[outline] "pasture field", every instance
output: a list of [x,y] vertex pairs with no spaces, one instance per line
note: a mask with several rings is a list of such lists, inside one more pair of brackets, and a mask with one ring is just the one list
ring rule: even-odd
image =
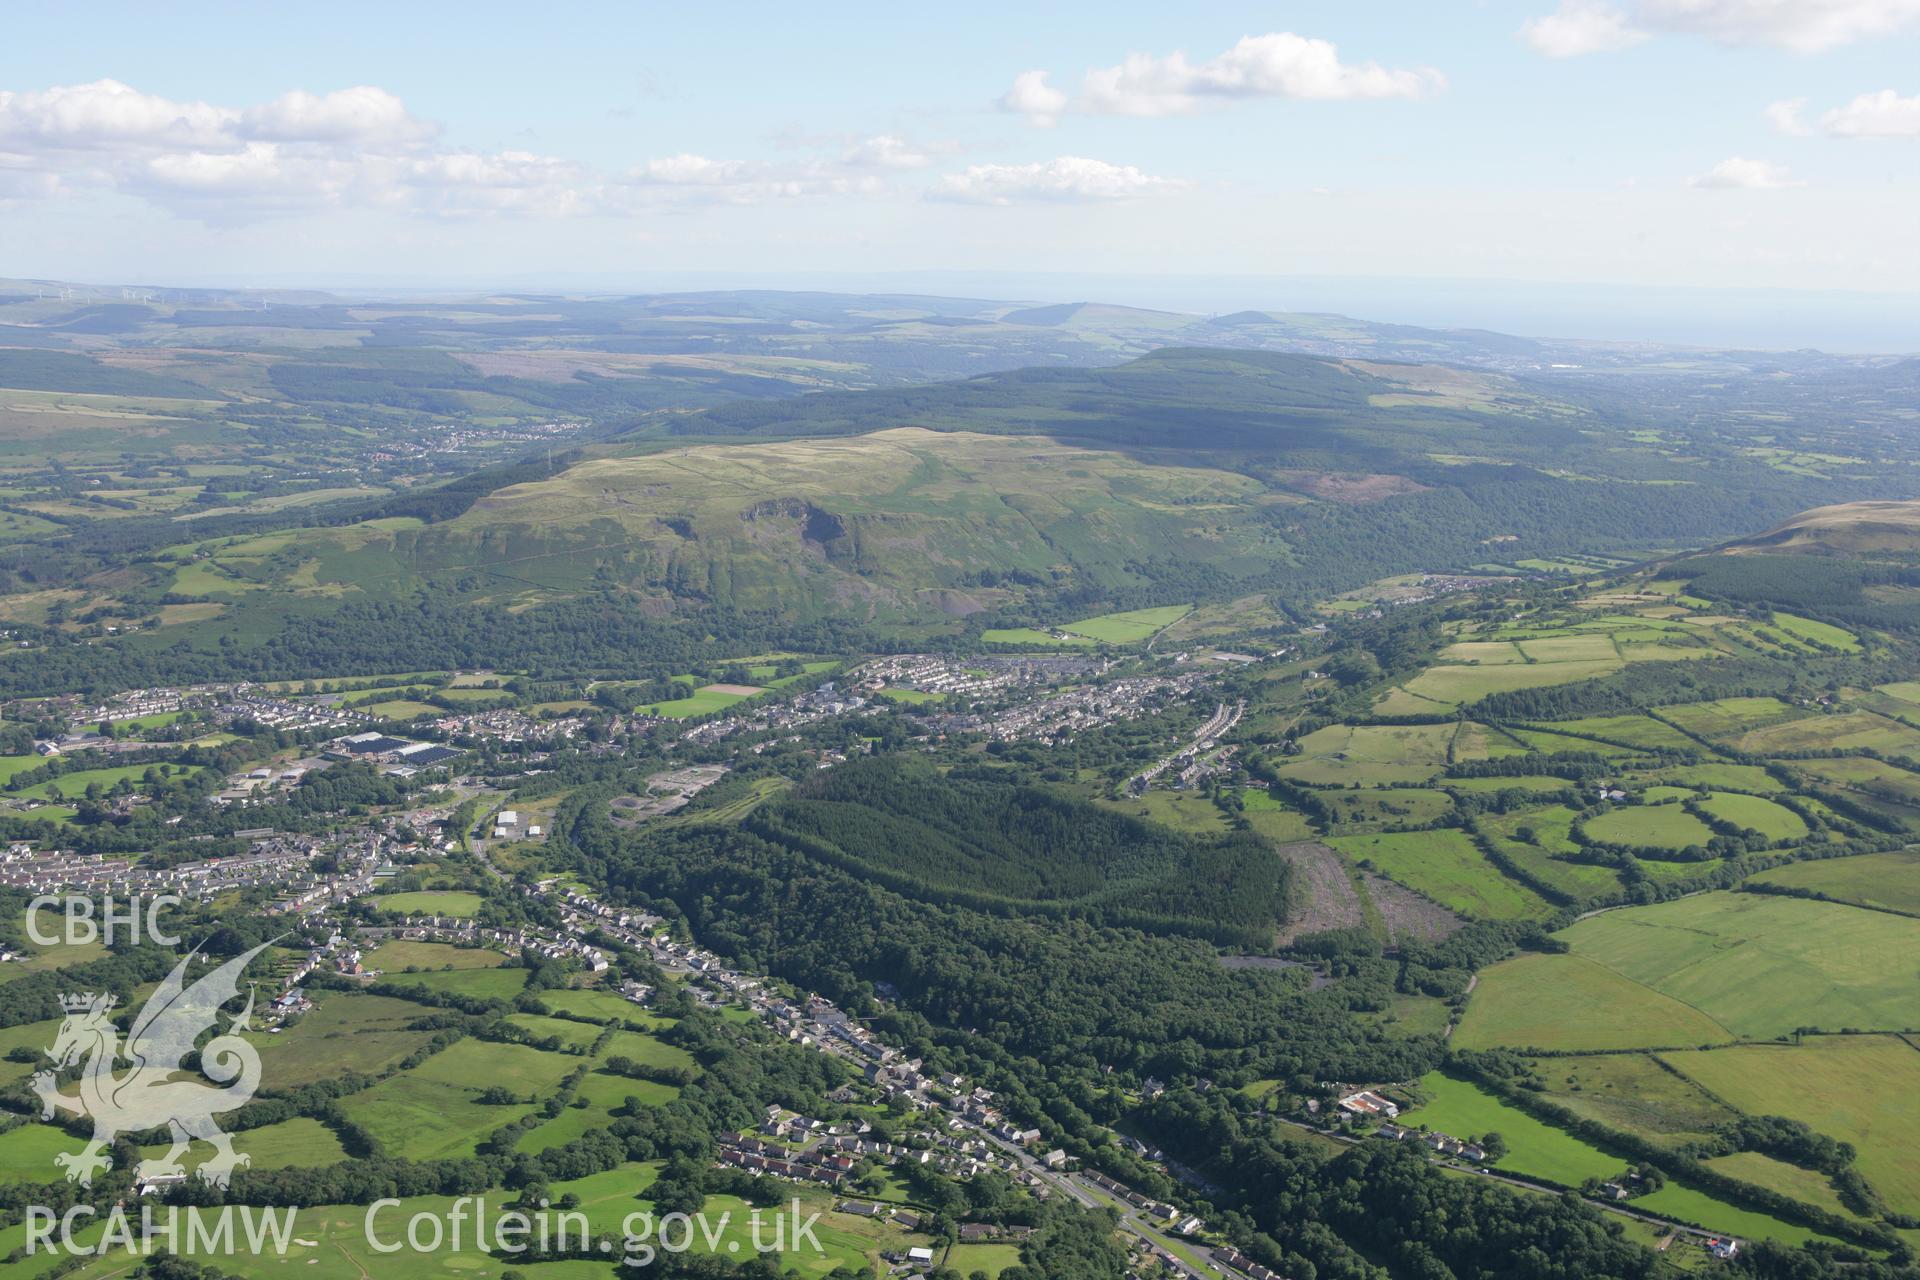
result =
[[[717,713],[764,691],[758,688],[708,685],[697,689],[687,697],[635,707],[636,714],[675,719],[683,719]],[[740,692],[735,689],[751,689],[751,692]]]
[[1614,844],[1657,848],[1678,851],[1694,845],[1703,846],[1714,836],[1710,827],[1677,803],[1652,805],[1621,805],[1588,820],[1584,829],[1592,839]]
[[357,992],[316,992],[315,1006],[282,1032],[250,1032],[248,1038],[260,1048],[263,1086],[274,1089],[292,1088],[335,1078],[350,1071],[375,1075],[425,1046],[432,1033],[407,1029],[425,1010],[411,1001]]
[[1107,644],[1130,644],[1142,642],[1185,617],[1192,609],[1192,605],[1176,605],[1100,615],[1064,625],[1061,630]]
[[626,1023],[652,1029],[671,1024],[669,1020],[658,1017],[611,991],[599,989],[565,989],[540,992],[538,998],[549,1009],[595,1020],[604,1023]]
[[13,779],[20,774],[40,767],[48,763],[48,759],[37,754],[0,756],[0,788],[10,785]]
[[1838,901],[1920,915],[1920,850],[1909,849],[1795,863],[1752,876],[1750,883],[1770,884],[1822,894]]
[[523,989],[529,975],[527,969],[497,967],[434,972],[386,974],[384,981],[402,987],[419,987],[430,991],[443,992],[481,999],[510,1000]]
[[1548,904],[1530,889],[1508,878],[1459,830],[1444,829],[1431,831],[1330,837],[1326,842],[1354,861],[1366,861],[1387,876],[1461,914],[1490,919],[1534,918],[1551,913]]
[[1328,726],[1298,740],[1299,754],[1287,758],[1277,771],[1283,776],[1310,785],[1337,786],[1365,786],[1428,781],[1445,766],[1448,747],[1456,731],[1453,724],[1397,726]]
[[[348,1158],[335,1133],[311,1117],[295,1117],[288,1120],[254,1129],[244,1130],[233,1135],[235,1149],[249,1156],[253,1169],[325,1168]],[[191,1172],[213,1154],[211,1146],[195,1143],[182,1159],[185,1166]],[[141,1148],[142,1158],[157,1157],[166,1151],[165,1143]]]
[[1524,743],[1529,750],[1545,754],[1591,754],[1614,759],[1628,759],[1641,754],[1638,749],[1541,729],[1514,729],[1509,731],[1511,736]]
[[200,772],[204,766],[163,763],[158,765],[121,766],[74,771],[14,792],[18,797],[43,800],[76,798],[82,796],[90,785],[97,784],[102,790],[109,789],[124,780],[138,786],[149,768],[156,769],[162,777],[171,779]]
[[1429,1101],[1401,1115],[1399,1123],[1425,1126],[1465,1140],[1498,1131],[1508,1144],[1508,1154],[1492,1163],[1492,1167],[1574,1188],[1590,1177],[1611,1177],[1619,1172],[1623,1162],[1509,1104],[1472,1083],[1433,1072],[1421,1078],[1418,1087]]
[[1525,663],[1484,666],[1432,666],[1401,686],[1410,694],[1442,703],[1467,704],[1493,693],[1544,687],[1596,678],[1618,670],[1625,664],[1616,657],[1609,660]]
[[1819,646],[1847,653],[1859,652],[1861,645],[1853,633],[1835,625],[1787,613],[1776,612],[1772,619],[1772,626],[1800,640],[1810,641]]
[[1690,750],[1697,748],[1695,743],[1669,725],[1645,715],[1593,717],[1540,724],[1539,728],[1578,737],[1585,736],[1651,749]]
[[542,1122],[522,1135],[515,1148],[520,1151],[534,1153],[570,1143],[590,1132],[605,1126],[610,1112],[631,1097],[649,1106],[660,1106],[678,1095],[679,1089],[674,1086],[595,1071],[582,1081],[571,1104],[557,1116]]
[[1527,657],[1514,642],[1469,640],[1456,642],[1443,647],[1437,655],[1441,663],[1452,665],[1503,665],[1527,662]]
[[1754,1152],[1739,1152],[1729,1155],[1710,1158],[1703,1162],[1715,1171],[1751,1184],[1769,1188],[1789,1197],[1843,1217],[1858,1217],[1845,1206],[1826,1175]]
[[1252,829],[1263,836],[1278,843],[1288,843],[1316,838],[1315,829],[1307,817],[1276,800],[1265,790],[1260,788],[1244,788],[1241,794],[1243,801],[1243,816]]
[[1807,717],[1811,713],[1774,697],[1737,697],[1658,708],[1660,717],[1697,736],[1716,740],[1741,734],[1763,724]]
[[[1508,1154],[1492,1164],[1495,1169],[1575,1188],[1590,1177],[1613,1178],[1629,1163],[1624,1156],[1612,1155],[1539,1120],[1469,1082],[1456,1080],[1436,1072],[1422,1078],[1419,1088],[1432,1099],[1425,1105],[1401,1115],[1401,1123],[1424,1125],[1463,1139],[1498,1131],[1508,1145]],[[1738,1235],[1801,1243],[1815,1236],[1810,1230],[1732,1205],[1674,1182],[1658,1192],[1634,1199],[1632,1207]]]
[[1495,846],[1527,874],[1576,900],[1615,893],[1622,887],[1618,873],[1613,867],[1573,861],[1555,857],[1542,848],[1514,840],[1502,840],[1495,837]]
[[1559,934],[1577,956],[1694,1008],[1742,1037],[1772,1037],[1801,1027],[1903,1029],[1914,1025],[1920,1005],[1920,921],[1838,904],[1719,891],[1654,905],[1606,912],[1578,922]]
[[602,1058],[623,1057],[651,1066],[691,1069],[697,1065],[693,1057],[683,1048],[663,1042],[654,1035],[618,1029],[612,1036],[601,1054]]
[[[472,1153],[481,1138],[538,1105],[582,1059],[517,1045],[463,1039],[429,1058],[419,1066],[342,1100],[341,1106],[354,1121],[365,1126],[390,1153],[413,1160],[443,1159]],[[482,1091],[495,1085],[512,1091],[519,1101],[509,1106],[484,1105],[475,1100]]]
[[1229,828],[1225,817],[1211,799],[1198,791],[1175,791],[1156,789],[1139,796],[1115,800],[1095,799],[1097,803],[1114,810],[1150,820],[1178,831],[1205,835],[1225,833]]
[[407,721],[431,715],[437,716],[449,714],[445,709],[432,704],[405,698],[378,701],[367,705],[363,708],[374,716],[393,721]]
[[1750,1114],[1784,1116],[1804,1122],[1821,1134],[1852,1143],[1858,1151],[1857,1168],[1896,1212],[1920,1214],[1920,1163],[1912,1155],[1920,1146],[1920,1049],[1896,1036],[1831,1036],[1810,1039],[1797,1046],[1756,1045],[1661,1055],[1663,1060],[1728,1103]]
[[1710,762],[1701,764],[1675,767],[1647,775],[1648,778],[1693,789],[1725,789],[1764,794],[1777,794],[1786,788],[1761,766]]
[[1502,730],[1475,722],[1461,722],[1452,746],[1452,759],[1460,762],[1497,758],[1526,753],[1527,748],[1524,743]]
[[526,1013],[515,1013],[508,1016],[506,1021],[526,1032],[537,1042],[555,1038],[565,1047],[583,1050],[589,1049],[603,1029],[598,1025]]
[[982,1243],[978,1244],[954,1244],[948,1252],[943,1265],[959,1274],[970,1277],[976,1272],[984,1273],[991,1280],[997,1280],[1002,1271],[1020,1264],[1020,1246],[1008,1243]]
[[1709,795],[1700,806],[1713,817],[1746,829],[1756,830],[1776,844],[1803,840],[1809,832],[1805,822],[1791,810],[1762,797],[1722,792]]
[[444,943],[425,942],[400,939],[386,942],[365,957],[365,966],[393,973],[412,967],[424,970],[493,968],[505,963],[506,957],[503,953],[482,948],[459,947]]
[[1555,955],[1523,953],[1484,969],[1453,1036],[1454,1045],[1466,1049],[1509,1047],[1578,1052],[1718,1044],[1736,1037],[1708,1015],[1578,954]]
[[1336,825],[1341,829],[1415,825],[1430,822],[1452,810],[1452,798],[1442,791],[1406,789],[1348,789],[1320,792],[1317,796],[1335,817]]
[[981,631],[982,642],[992,645],[1005,645],[1032,648],[1090,647],[1099,643],[1087,636],[1058,636],[1033,628],[992,628]]
[[56,1155],[77,1152],[85,1145],[84,1140],[70,1135],[51,1124],[29,1122],[0,1135],[0,1185],[40,1184],[58,1181],[63,1177],[62,1169],[54,1163]]
[[1869,748],[1895,755],[1920,757],[1920,731],[1894,720],[1870,712],[1856,711],[1804,718],[1750,730],[1731,739],[1729,744],[1739,750],[1758,755],[1809,750],[1840,750],[1852,748]]
[[1373,707],[1374,714],[1385,716],[1445,715],[1453,713],[1458,708],[1454,703],[1437,701],[1410,693],[1402,687],[1392,687],[1377,699]]
[[465,891],[430,890],[395,893],[376,897],[373,902],[384,912],[391,915],[434,915],[461,918],[471,918],[477,915],[484,900],[479,894]]
[[1855,756],[1830,759],[1796,760],[1789,767],[1823,782],[1906,804],[1920,803],[1920,774],[1870,757]]
[[1579,785],[1567,779],[1545,775],[1518,775],[1442,779],[1438,784],[1451,792],[1492,793],[1508,790],[1543,792],[1558,792]]
[[1598,1055],[1540,1058],[1531,1064],[1554,1102],[1581,1116],[1667,1146],[1705,1140],[1718,1127],[1736,1120],[1739,1113],[1684,1077],[1661,1065],[1651,1054],[1611,1053]]
[[1606,634],[1575,634],[1517,641],[1516,646],[1528,662],[1542,664],[1572,662],[1606,662],[1618,659],[1618,652],[1611,637]]

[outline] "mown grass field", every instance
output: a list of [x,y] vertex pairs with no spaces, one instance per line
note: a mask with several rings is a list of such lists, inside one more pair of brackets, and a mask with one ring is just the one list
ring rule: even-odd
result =
[[1586,832],[1593,839],[1609,843],[1677,851],[1695,845],[1704,846],[1714,836],[1711,828],[1677,803],[1654,805],[1623,805],[1588,820],[1585,825]]
[[419,987],[431,991],[452,993],[482,999],[510,1000],[523,989],[529,975],[527,969],[514,967],[455,970],[446,972],[392,973],[385,975],[384,981],[400,987]]
[[1142,642],[1185,617],[1193,606],[1184,604],[1101,615],[1063,625],[1062,630],[1104,643],[1115,644],[1129,644]]
[[1920,1215],[1920,1161],[1913,1156],[1920,1147],[1920,1048],[1896,1035],[1816,1037],[1796,1046],[1739,1046],[1702,1052],[1664,1054],[1662,1059],[1728,1103],[1750,1114],[1785,1116],[1802,1121],[1821,1133],[1853,1144],[1859,1152],[1856,1166],[1894,1210]]
[[725,710],[755,695],[730,691],[706,685],[696,690],[687,697],[648,704],[635,708],[636,714],[648,715],[674,719],[683,719],[712,714]]
[[1772,697],[1735,697],[1659,708],[1659,716],[1702,738],[1721,739],[1747,732],[1761,724],[1803,718],[1810,713]]
[[1561,1051],[1590,1051],[1725,1043],[1736,1037],[1708,1015],[1580,955],[1524,953],[1483,970],[1452,1040],[1460,1048],[1527,1047]]
[[1454,829],[1330,837],[1326,842],[1354,861],[1365,861],[1389,877],[1459,913],[1489,919],[1533,918],[1550,913],[1549,905],[1532,890],[1510,879],[1481,852],[1467,835]]
[[1920,1010],[1920,921],[1843,905],[1780,897],[1714,892],[1656,905],[1611,911],[1576,923],[1560,934],[1575,956],[1593,961],[1621,976],[1686,1004],[1743,1037],[1771,1037],[1804,1026],[1875,1029],[1912,1027]]
[[504,963],[507,957],[503,953],[482,948],[458,947],[449,944],[406,940],[388,941],[363,957],[364,966],[394,973],[402,971],[410,966],[425,970],[494,968]]
[[465,891],[429,890],[397,893],[379,896],[373,900],[385,913],[392,915],[433,915],[460,918],[471,918],[477,914],[484,900],[479,894]]
[[1733,793],[1716,793],[1708,796],[1700,806],[1713,817],[1739,827],[1758,831],[1772,841],[1782,843],[1802,840],[1809,833],[1805,822],[1791,810],[1762,797]]

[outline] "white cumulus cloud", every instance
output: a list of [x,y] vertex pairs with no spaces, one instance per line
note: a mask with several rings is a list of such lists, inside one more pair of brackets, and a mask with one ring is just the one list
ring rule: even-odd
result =
[[1132,165],[1118,165],[1086,157],[1062,156],[1049,161],[1015,165],[981,164],[944,176],[929,193],[932,198],[967,203],[1006,205],[1028,202],[1110,202],[1179,189],[1187,185],[1182,181],[1150,175]]
[[1019,74],[1008,91],[1000,100],[999,105],[1003,110],[1024,115],[1030,124],[1040,127],[1052,127],[1068,105],[1068,94],[1047,84],[1047,73],[1043,70],[1028,70]]
[[1791,137],[1802,137],[1810,135],[1813,131],[1801,117],[1808,103],[1806,97],[1774,101],[1763,110],[1763,116],[1776,134]]
[[1163,56],[1135,53],[1116,66],[1086,70],[1077,97],[1048,86],[1044,71],[1024,71],[1001,101],[1002,108],[1026,115],[1031,124],[1053,125],[1064,111],[1150,117],[1190,113],[1211,102],[1260,97],[1320,101],[1418,98],[1445,88],[1445,76],[1430,68],[1388,68],[1376,62],[1344,63],[1334,43],[1283,31],[1242,38],[1222,54],[1197,63],[1180,50]]
[[1850,138],[1897,138],[1920,139],[1920,95],[1904,98],[1892,89],[1859,95],[1846,105],[1829,111],[1822,116],[1822,127],[1832,136]]
[[1648,33],[1634,26],[1625,13],[1603,0],[1564,0],[1554,13],[1527,20],[1518,31],[1519,39],[1535,52],[1549,58],[1569,58],[1593,53],[1620,51],[1649,39]]
[[1714,189],[1744,189],[1753,190],[1780,189],[1805,185],[1793,179],[1785,167],[1769,161],[1733,156],[1719,163],[1706,173],[1689,179],[1689,185],[1697,188]]

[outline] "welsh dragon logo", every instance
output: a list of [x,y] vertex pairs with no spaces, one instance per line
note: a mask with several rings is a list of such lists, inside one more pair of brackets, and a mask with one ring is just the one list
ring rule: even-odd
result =
[[[161,1158],[142,1161],[135,1172],[141,1180],[182,1174],[181,1158],[194,1139],[213,1145],[215,1154],[198,1168],[200,1178],[225,1188],[234,1169],[250,1163],[213,1119],[249,1102],[261,1081],[258,1051],[237,1033],[247,1028],[255,999],[250,988],[245,1008],[199,1050],[199,1072],[217,1085],[203,1083],[184,1065],[201,1033],[214,1026],[220,1007],[237,997],[240,974],[268,942],[230,960],[188,987],[184,974],[198,951],[186,955],[147,1000],[129,1028],[124,1045],[108,1016],[116,1000],[111,994],[62,996],[66,1016],[48,1055],[57,1067],[34,1074],[32,1087],[42,1104],[42,1119],[51,1119],[57,1110],[90,1117],[96,1128],[84,1150],[54,1156],[68,1181],[89,1187],[95,1174],[113,1165],[107,1150],[119,1135],[167,1127],[172,1146]],[[56,1071],[81,1066],[77,1098],[57,1092]],[[122,1061],[131,1069],[115,1071]]]

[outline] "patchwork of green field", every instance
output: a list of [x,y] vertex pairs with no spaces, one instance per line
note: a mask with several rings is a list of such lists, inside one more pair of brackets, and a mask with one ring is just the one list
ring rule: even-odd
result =
[[1803,840],[1809,832],[1806,823],[1792,810],[1763,797],[1721,792],[1711,794],[1700,802],[1700,807],[1714,818],[1741,828],[1757,831],[1776,844]]
[[372,900],[382,911],[390,915],[430,915],[460,918],[471,918],[477,915],[484,900],[479,894],[465,891],[437,890],[402,892],[378,896]]
[[1769,884],[1822,895],[1841,902],[1920,915],[1920,850],[1908,849],[1789,864],[1755,875],[1748,883]]
[[1065,625],[1060,629],[1069,633],[1086,637],[1102,643],[1127,644],[1142,642],[1183,618],[1193,607],[1188,604],[1100,615]]
[[1330,837],[1326,842],[1354,861],[1364,861],[1387,876],[1460,914],[1491,919],[1537,918],[1551,913],[1551,907],[1534,891],[1510,879],[1475,846],[1470,837],[1457,830],[1445,829],[1431,831]]
[[1913,1158],[1920,1145],[1920,1049],[1904,1038],[1892,1036],[1830,1036],[1812,1038],[1798,1045],[1748,1046],[1661,1055],[1663,1060],[1729,1104],[1749,1114],[1785,1116],[1807,1124],[1821,1134],[1852,1143],[1858,1152],[1857,1168],[1896,1212],[1920,1214],[1920,1162]]
[[682,719],[717,713],[755,696],[765,690],[747,686],[728,686],[708,685],[697,689],[685,697],[636,707],[634,713],[673,719]]
[[410,967],[425,970],[493,968],[502,965],[507,958],[503,953],[482,948],[453,946],[449,944],[406,940],[395,940],[384,943],[363,958],[364,967],[390,973],[400,972]]
[[1702,738],[1719,740],[1743,733],[1761,725],[1806,717],[1811,712],[1770,697],[1737,697],[1658,708],[1658,714],[1687,732]]
[[1787,1034],[1797,1027],[1902,1029],[1912,1025],[1920,997],[1920,921],[1846,906],[1784,897],[1712,892],[1664,903],[1607,912],[1578,922],[1559,934],[1576,957],[1594,961],[1618,975],[1680,1001],[1741,1036],[1757,1038]]
[[[471,1154],[481,1138],[538,1105],[581,1060],[520,1045],[464,1039],[430,1057],[420,1065],[342,1100],[341,1105],[351,1119],[367,1128],[389,1153],[413,1160],[442,1159]],[[483,1105],[476,1100],[484,1090],[503,1086],[520,1100],[512,1106]]]
[[1867,711],[1857,711],[1809,717],[1750,730],[1731,739],[1728,744],[1739,750],[1757,755],[1808,750],[1841,750],[1851,748],[1869,748],[1896,755],[1920,758],[1920,731],[1900,722]]
[[1585,1118],[1666,1146],[1678,1146],[1708,1139],[1716,1129],[1737,1119],[1739,1113],[1693,1082],[1664,1065],[1653,1055],[1638,1053],[1609,1053],[1586,1056],[1553,1057],[1534,1060],[1533,1069],[1551,1100]]
[[1364,786],[1427,781],[1441,772],[1456,726],[1448,724],[1397,726],[1328,726],[1298,740],[1299,754],[1288,757],[1278,770],[1285,777],[1311,785],[1338,786]]
[[377,1074],[417,1051],[431,1039],[432,1032],[408,1029],[427,1011],[414,1002],[358,992],[315,992],[315,1006],[281,1032],[250,1032],[249,1037],[260,1049],[263,1087],[277,1090],[294,1088],[351,1073]]
[[1639,805],[1621,805],[1588,820],[1583,828],[1591,839],[1613,844],[1678,851],[1693,846],[1705,846],[1714,834],[1709,826],[1677,803]]
[[1583,956],[1524,953],[1483,970],[1453,1037],[1455,1045],[1469,1049],[1509,1047],[1575,1052],[1717,1044],[1735,1039],[1734,1034],[1707,1014]]

